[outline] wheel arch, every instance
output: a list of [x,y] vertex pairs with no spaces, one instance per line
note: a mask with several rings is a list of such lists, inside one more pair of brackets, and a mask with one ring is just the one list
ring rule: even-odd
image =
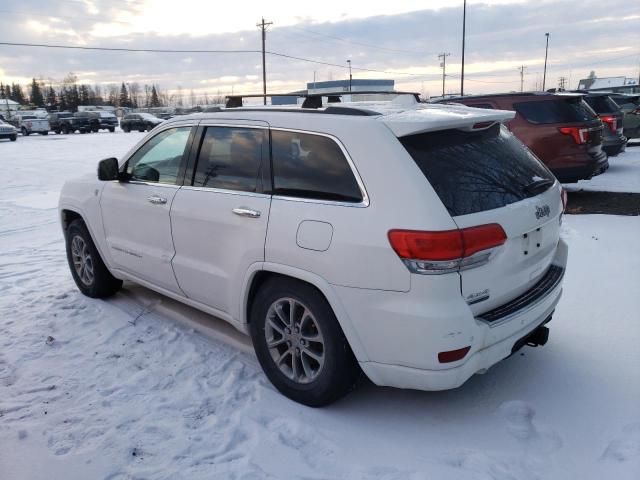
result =
[[253,267],[247,274],[242,296],[241,319],[242,326],[249,327],[249,313],[254,299],[260,287],[267,281],[274,278],[281,278],[293,280],[309,285],[320,293],[331,307],[346,338],[356,358],[360,362],[368,359],[361,341],[347,313],[340,300],[331,286],[325,279],[311,272],[285,265],[266,263],[253,264]]

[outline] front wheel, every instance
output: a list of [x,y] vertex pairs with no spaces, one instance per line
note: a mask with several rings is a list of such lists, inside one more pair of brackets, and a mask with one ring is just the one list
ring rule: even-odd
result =
[[263,285],[257,294],[251,308],[250,327],[253,344],[259,361],[267,377],[280,392],[294,401],[314,407],[330,404],[348,393],[355,386],[358,370],[352,351],[330,306],[322,294],[310,285],[290,279],[272,279]]
[[68,227],[65,238],[68,263],[74,280],[78,288],[84,295],[94,298],[104,298],[114,294],[122,287],[122,281],[113,277],[102,260],[93,242],[86,226],[82,220],[76,219]]
[[115,132],[115,127],[112,127],[108,129],[110,133],[111,131],[111,133]]
[[23,136],[29,136],[30,132],[24,127],[22,127],[21,131]]
[[10,141],[14,142],[17,141],[17,135],[14,135],[10,137]]

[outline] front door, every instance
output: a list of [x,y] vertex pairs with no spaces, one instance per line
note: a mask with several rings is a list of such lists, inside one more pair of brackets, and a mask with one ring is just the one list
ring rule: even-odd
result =
[[192,187],[186,185],[177,192],[171,211],[171,218],[176,254],[172,263],[180,287],[188,297],[237,318],[239,305],[238,297],[246,272],[252,264],[264,261],[264,247],[271,200],[270,194],[263,192],[262,173],[269,163],[268,126],[245,125],[205,126],[198,146],[198,155]]
[[169,211],[182,181],[182,174],[190,146],[191,126],[180,126],[166,129],[153,136],[129,158],[124,167],[130,180],[109,182],[103,190],[100,202],[108,250],[114,267],[160,287],[181,294],[170,264],[174,254]]

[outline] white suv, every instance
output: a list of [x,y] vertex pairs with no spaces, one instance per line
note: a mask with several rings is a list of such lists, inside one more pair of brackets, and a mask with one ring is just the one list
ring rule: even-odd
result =
[[452,389],[526,345],[544,345],[549,321],[559,299],[568,250],[559,233],[563,207],[561,186],[541,162],[500,124],[514,113],[446,105],[398,105],[338,106],[313,109],[238,108],[175,118],[155,128],[118,163],[114,158],[101,161],[97,177],[70,181],[62,189],[59,206],[71,272],[79,289],[91,298],[113,295],[126,278],[225,320],[251,336],[258,359],[270,381],[285,395],[306,405],[319,406],[335,401],[353,387],[361,370],[377,385],[426,390]]

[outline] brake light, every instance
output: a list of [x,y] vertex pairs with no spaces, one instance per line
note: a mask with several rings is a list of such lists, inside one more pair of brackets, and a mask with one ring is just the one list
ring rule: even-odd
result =
[[589,130],[585,128],[573,127],[560,127],[559,130],[562,134],[566,135],[570,135],[572,137],[576,144],[581,145],[587,143],[589,140]]
[[614,134],[616,131],[617,125],[617,121],[616,117],[612,116],[600,116],[601,121],[609,126],[609,128]]
[[412,273],[429,274],[445,273],[483,264],[487,262],[491,253],[490,250],[504,244],[507,237],[502,227],[498,224],[488,224],[469,228],[440,231],[392,230],[388,232],[389,243]]

